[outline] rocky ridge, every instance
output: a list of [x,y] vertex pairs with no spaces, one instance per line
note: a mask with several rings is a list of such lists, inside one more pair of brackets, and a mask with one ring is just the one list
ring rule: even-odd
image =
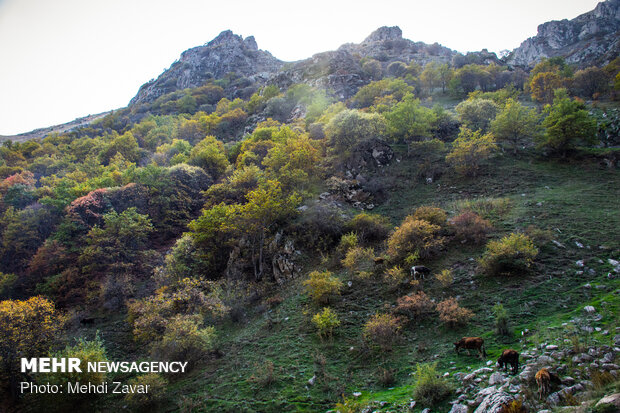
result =
[[552,21],[539,25],[537,35],[526,40],[506,58],[506,62],[511,66],[532,67],[542,58],[561,56],[565,58],[567,62],[583,67],[593,65],[604,65],[620,55],[620,0],[607,0],[598,4],[594,10],[583,14],[571,20]]

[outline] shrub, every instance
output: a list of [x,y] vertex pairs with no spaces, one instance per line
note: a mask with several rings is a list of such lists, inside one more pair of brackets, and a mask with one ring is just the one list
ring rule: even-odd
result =
[[395,384],[396,380],[395,374],[397,370],[386,368],[380,367],[377,373],[378,378],[378,382],[381,386],[385,388],[390,387]]
[[275,373],[275,368],[274,363],[270,360],[266,360],[265,362],[255,364],[255,373],[250,377],[248,381],[256,384],[261,387],[268,387],[275,383],[277,380]]
[[461,214],[451,220],[451,224],[455,231],[455,239],[464,243],[468,243],[479,244],[485,241],[487,234],[491,231],[492,227],[491,223],[473,212],[468,211]]
[[159,374],[155,373],[150,373],[135,377],[129,380],[128,384],[135,385],[147,386],[148,390],[146,393],[132,392],[126,394],[125,399],[128,403],[130,405],[135,408],[154,406],[164,399],[167,385],[167,380]]
[[399,228],[398,226],[388,240],[388,254],[393,258],[397,260],[403,260],[410,254],[418,252],[420,258],[426,258],[431,256],[437,254],[444,244],[445,239],[439,235],[440,227],[423,220],[416,219],[412,216],[407,216]]
[[[90,362],[108,361],[105,348],[103,342],[97,333],[93,340],[86,340],[83,338],[78,339],[75,345],[71,346],[66,346],[64,350],[51,354],[50,357],[57,358],[78,358],[84,367]],[[106,379],[106,372],[92,372],[83,367],[81,372],[68,372],[44,374],[40,378],[39,383],[49,383],[63,386],[67,383],[81,382],[84,383],[88,382],[96,385],[103,383]]]
[[337,249],[341,252],[341,253],[346,254],[349,250],[358,246],[358,237],[356,233],[347,233],[341,237],[340,242]]
[[493,308],[493,313],[495,317],[496,326],[496,330],[497,334],[501,336],[505,336],[509,335],[508,322],[507,311],[501,303],[497,303]]
[[512,201],[508,198],[480,198],[476,199],[468,199],[459,201],[455,203],[455,209],[464,212],[472,211],[485,219],[495,219],[506,215],[512,207]]
[[447,220],[447,216],[446,212],[442,209],[437,207],[427,206],[423,206],[416,209],[413,214],[413,218],[417,220],[422,220],[426,221],[431,224],[436,225],[442,228],[446,226]]
[[364,326],[363,333],[364,339],[371,344],[377,346],[384,351],[390,351],[398,336],[401,327],[399,318],[389,314],[375,314],[368,320]]
[[466,308],[460,306],[455,298],[449,298],[437,304],[436,308],[439,313],[439,317],[441,321],[451,327],[465,324],[475,315],[472,311]]
[[344,266],[348,269],[351,275],[355,275],[362,280],[370,277],[374,264],[374,258],[375,256],[374,249],[368,248],[355,247],[348,250],[346,254],[345,258],[342,262]]
[[399,266],[395,266],[386,270],[384,274],[384,279],[387,284],[392,287],[395,288],[404,283],[407,279],[408,274]]
[[192,315],[178,315],[168,321],[161,342],[156,342],[153,346],[153,353],[158,358],[172,360],[182,360],[186,361],[192,366],[214,348],[214,344],[216,336],[215,332],[215,328],[211,326],[200,328],[200,323],[201,317]]
[[339,279],[333,276],[331,272],[327,271],[320,272],[318,271],[314,271],[309,274],[309,279],[303,282],[307,291],[311,298],[317,303],[328,303],[331,296],[339,295],[343,284]]
[[317,329],[318,334],[320,338],[331,337],[333,333],[334,328],[338,327],[340,323],[336,313],[329,308],[324,308],[322,312],[315,314],[312,319],[312,323],[314,324]]
[[491,276],[503,274],[513,274],[527,270],[538,253],[538,249],[534,245],[531,239],[525,235],[513,233],[498,240],[490,241],[487,245],[487,249],[479,262],[482,272]]
[[419,401],[424,405],[435,405],[448,397],[453,392],[449,385],[439,374],[436,363],[422,363],[417,365],[414,394],[414,398]]
[[422,291],[406,295],[397,299],[397,305],[394,311],[400,314],[403,314],[407,316],[411,319],[415,319],[423,316],[433,311],[434,304],[430,298]]
[[452,271],[448,269],[443,269],[440,273],[436,274],[436,278],[442,286],[442,287],[446,288],[452,284],[453,280],[453,276]]
[[493,155],[497,149],[494,136],[490,133],[482,134],[480,130],[473,132],[467,128],[463,127],[458,137],[452,144],[452,150],[446,157],[446,162],[449,164],[460,174],[468,176],[476,176],[482,163]]
[[350,220],[347,224],[347,228],[351,231],[356,233],[361,242],[380,242],[387,238],[391,226],[389,220],[384,216],[362,212]]

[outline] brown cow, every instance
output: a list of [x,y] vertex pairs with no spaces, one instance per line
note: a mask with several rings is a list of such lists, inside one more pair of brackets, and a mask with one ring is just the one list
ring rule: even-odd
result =
[[542,399],[544,395],[548,394],[550,392],[551,384],[552,382],[558,384],[562,383],[560,377],[556,374],[550,371],[546,368],[542,368],[536,373],[535,378],[538,388],[539,397]]
[[468,350],[468,355],[470,349],[474,349],[478,351],[478,352],[482,357],[486,357],[486,352],[484,346],[484,340],[480,337],[463,337],[462,339],[454,343],[455,347],[455,351],[459,354],[459,350],[462,348]]
[[517,374],[518,369],[519,365],[519,353],[512,349],[508,349],[503,351],[501,355],[497,361],[500,369],[504,368],[508,371],[508,365],[510,364],[512,368],[512,374]]
[[539,399],[542,399],[544,395],[548,394],[550,390],[550,376],[549,372],[546,368],[542,368],[536,373],[535,378],[538,388]]

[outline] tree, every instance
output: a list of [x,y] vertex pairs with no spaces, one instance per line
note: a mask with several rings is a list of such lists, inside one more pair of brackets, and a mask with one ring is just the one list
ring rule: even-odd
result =
[[91,229],[87,235],[86,240],[87,244],[79,258],[79,262],[87,272],[134,272],[143,262],[145,249],[148,244],[149,236],[154,230],[148,215],[139,214],[134,206],[119,214],[113,211],[103,216],[104,223],[102,227],[96,226]]
[[552,72],[542,72],[533,76],[529,84],[529,86],[531,93],[532,99],[542,103],[550,103],[553,99],[555,90],[563,86],[564,80],[558,73]]
[[16,300],[0,301],[0,361],[3,373],[3,380],[8,379],[12,393],[15,397],[17,390],[17,383],[19,376],[19,359],[24,358],[38,357],[46,353],[53,339],[62,325],[62,319],[56,311],[52,302],[40,296],[36,296],[24,301]]
[[415,99],[412,94],[407,94],[402,101],[395,105],[393,109],[385,114],[387,125],[389,135],[396,141],[406,141],[419,140],[422,138],[431,136],[431,129],[437,119],[434,111],[420,105],[419,99]]
[[492,100],[486,99],[471,98],[458,104],[455,109],[464,125],[471,130],[481,130],[482,132],[486,132],[492,119],[494,119],[497,113],[498,109],[497,105]]
[[288,195],[283,192],[279,181],[268,180],[265,184],[247,194],[247,203],[238,207],[236,220],[233,225],[237,231],[249,237],[255,280],[261,280],[264,272],[264,250],[266,238],[272,229],[279,223],[295,214],[295,209],[301,200],[297,194]]
[[553,105],[547,105],[544,110],[546,117],[543,122],[543,125],[546,129],[546,134],[541,137],[539,146],[546,148],[553,152],[560,153],[564,157],[568,151],[573,149],[580,144],[592,144],[596,142],[596,122],[588,113],[583,102],[576,100],[571,100],[564,89],[556,91]]
[[215,179],[219,178],[225,171],[229,164],[228,160],[224,152],[224,145],[213,136],[207,136],[201,141],[191,150],[188,162],[192,165],[198,166],[202,168]]
[[491,157],[497,149],[494,136],[490,133],[482,134],[480,130],[473,132],[469,129],[463,127],[458,137],[453,143],[453,149],[446,157],[446,161],[460,173],[466,175],[476,176],[480,166],[483,161]]
[[519,145],[524,143],[524,141],[537,138],[540,134],[541,130],[539,122],[539,117],[535,110],[527,108],[513,99],[509,99],[505,106],[491,123],[491,132],[499,139],[510,143],[513,149],[513,153],[516,154]]
[[380,138],[384,136],[386,131],[386,123],[384,117],[376,113],[364,113],[357,110],[345,110],[336,115],[325,128],[325,132],[329,143],[334,153],[346,156],[353,147],[360,143],[376,137]]
[[427,63],[422,72],[420,76],[420,80],[424,86],[427,90],[429,96],[441,81],[441,75],[440,66],[436,61],[432,61]]
[[580,96],[587,99],[595,98],[595,95],[599,95],[606,92],[609,88],[609,77],[603,68],[589,67],[578,71],[574,75],[572,85],[572,89]]

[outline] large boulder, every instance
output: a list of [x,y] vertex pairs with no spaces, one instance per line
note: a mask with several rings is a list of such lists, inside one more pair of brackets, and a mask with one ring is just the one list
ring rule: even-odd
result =
[[487,396],[481,403],[473,413],[499,413],[505,405],[509,404],[514,400],[514,396],[511,395],[502,391],[498,391]]

